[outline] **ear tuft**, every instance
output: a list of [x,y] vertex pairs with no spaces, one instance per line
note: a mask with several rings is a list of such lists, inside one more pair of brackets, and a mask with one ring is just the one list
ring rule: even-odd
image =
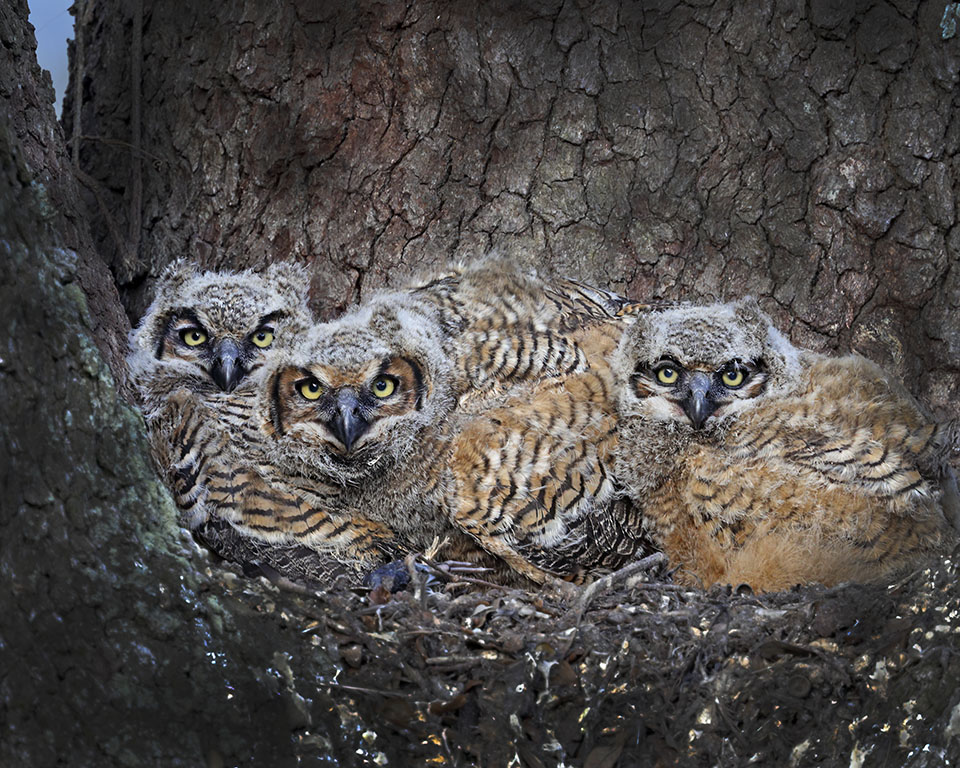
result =
[[756,298],[752,296],[745,296],[734,304],[734,310],[736,317],[741,321],[753,325],[758,325],[767,326],[769,323],[769,319],[761,308]]
[[165,266],[158,277],[151,303],[138,323],[131,331],[129,341],[132,350],[150,353],[140,362],[143,364],[152,359],[154,350],[160,342],[160,336],[168,317],[164,309],[168,310],[175,297],[180,295],[184,285],[197,278],[201,273],[196,263],[189,258],[179,257]]
[[192,260],[186,257],[180,257],[169,263],[163,270],[158,277],[155,297],[169,297],[178,294],[184,285],[200,275],[199,266]]
[[263,273],[264,279],[279,293],[293,297],[302,304],[307,304],[311,279],[309,270],[306,266],[290,261],[278,261],[269,265]]

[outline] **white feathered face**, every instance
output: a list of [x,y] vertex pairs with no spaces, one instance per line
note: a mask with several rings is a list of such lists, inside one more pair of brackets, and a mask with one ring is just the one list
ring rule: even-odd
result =
[[404,317],[405,312],[362,312],[313,329],[302,352],[272,369],[263,385],[269,412],[263,422],[272,433],[278,461],[295,463],[306,474],[339,484],[352,484],[403,460],[413,449],[424,428],[441,420],[450,406],[448,377],[445,371],[449,366],[420,323],[428,322],[422,316]]
[[233,391],[272,358],[277,349],[289,348],[305,331],[309,318],[304,289],[292,293],[287,282],[268,271],[262,275],[251,272],[229,273],[193,273],[185,278],[179,274],[161,285],[157,296],[134,335],[135,354],[131,359],[131,367],[142,370],[139,378],[149,386],[149,377],[174,378],[178,385],[202,394]]
[[710,419],[719,420],[731,406],[764,394],[767,375],[762,359],[746,359],[736,357],[725,360],[702,360],[685,358],[683,362],[670,355],[660,355],[655,362],[639,364],[631,379],[633,391],[638,400],[646,400],[646,410],[652,414],[661,414],[681,421],[685,416],[694,430],[702,429]]
[[621,377],[619,398],[622,414],[655,421],[668,422],[685,431],[709,431],[728,419],[752,407],[768,393],[772,375],[784,369],[785,342],[751,298],[736,304],[684,307],[643,316],[626,332],[619,349]]

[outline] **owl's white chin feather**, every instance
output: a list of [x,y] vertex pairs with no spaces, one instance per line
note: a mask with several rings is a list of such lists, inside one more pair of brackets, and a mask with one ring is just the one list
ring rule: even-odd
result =
[[289,469],[311,479],[343,487],[356,486],[367,481],[389,458],[382,453],[362,450],[346,455],[320,447],[306,447],[293,445],[289,450],[277,450],[278,461]]

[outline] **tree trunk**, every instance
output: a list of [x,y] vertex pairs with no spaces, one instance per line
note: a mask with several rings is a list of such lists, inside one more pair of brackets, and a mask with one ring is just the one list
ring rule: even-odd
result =
[[495,590],[450,597],[416,592],[379,607],[340,589],[316,597],[280,591],[212,564],[177,527],[175,508],[150,465],[141,418],[124,401],[127,316],[137,318],[163,265],[186,253],[208,266],[248,266],[288,257],[311,263],[315,307],[326,316],[415,271],[496,248],[525,254],[533,263],[641,298],[726,299],[752,292],[798,344],[818,349],[858,349],[903,374],[908,386],[941,417],[960,416],[960,270],[957,219],[959,18],[953,4],[896,2],[732,3],[495,2],[142,4],[142,0],[77,3],[81,24],[64,124],[80,146],[77,169],[54,117],[49,80],[37,69],[26,6],[18,0],[0,7],[0,242],[0,310],[9,336],[0,354],[1,569],[7,585],[0,631],[0,763],[20,765],[401,765],[648,766],[672,764],[937,765],[960,758],[960,655],[956,654],[960,600],[955,559],[891,588],[808,589],[761,597],[688,591],[657,581],[595,597],[583,617],[550,597]]
[[[143,23],[141,83],[131,85],[131,2],[106,0],[88,25],[82,118],[82,166],[98,183],[110,217],[95,217],[94,233],[131,312],[138,315],[157,270],[176,255],[191,254],[210,266],[252,264],[287,257],[313,261],[315,305],[327,315],[415,270],[494,248],[518,251],[557,270],[642,298],[728,299],[752,292],[796,342],[819,349],[859,349],[899,368],[909,385],[942,414],[960,412],[960,273],[956,211],[959,43],[956,13],[931,2],[695,3],[536,2],[296,3],[147,4]],[[130,127],[131,102],[140,93],[142,123]],[[109,231],[134,234],[117,243]]]

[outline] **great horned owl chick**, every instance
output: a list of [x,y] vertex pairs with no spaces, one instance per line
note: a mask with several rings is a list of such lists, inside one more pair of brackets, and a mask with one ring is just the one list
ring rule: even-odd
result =
[[[394,530],[399,539],[415,549],[423,549],[449,528],[442,516],[445,490],[445,469],[450,413],[455,409],[457,393],[455,360],[436,307],[407,292],[382,296],[336,320],[313,327],[298,350],[273,367],[263,383],[254,421],[264,440],[263,464],[275,467],[272,476],[288,475],[286,482],[319,506],[354,516],[359,513]],[[295,533],[303,544],[316,547],[318,534],[308,528]],[[291,527],[283,514],[271,521],[282,530]]]
[[169,264],[158,282],[156,295],[138,326],[131,333],[130,372],[140,394],[158,465],[173,485],[182,509],[187,512],[197,499],[196,464],[207,456],[215,456],[219,445],[235,441],[242,445],[245,440],[241,424],[264,363],[302,335],[312,320],[306,304],[305,271],[293,265],[276,265],[263,275],[252,272],[202,272],[184,259]]
[[871,362],[856,356],[833,358],[793,347],[751,298],[738,303],[685,307],[644,315],[624,335],[614,360],[621,423],[617,470],[655,540],[679,570],[676,578],[687,584],[746,583],[759,590],[784,589],[798,583],[883,579],[942,550],[954,536],[943,515],[943,487],[954,483],[946,460],[957,444],[958,424],[938,425],[928,418],[902,387]]

